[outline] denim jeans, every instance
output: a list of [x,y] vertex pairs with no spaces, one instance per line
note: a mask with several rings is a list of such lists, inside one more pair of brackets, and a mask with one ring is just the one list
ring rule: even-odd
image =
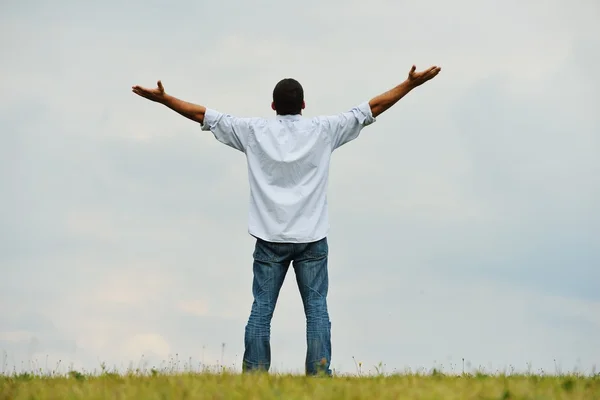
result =
[[331,355],[331,328],[326,299],[328,291],[328,247],[327,238],[311,243],[274,243],[257,239],[253,256],[253,283],[252,290],[254,299],[249,319],[245,329],[245,349],[242,368],[244,372],[257,371],[268,371],[271,363],[270,334],[271,322],[280,290],[291,262],[292,263],[304,308],[306,320],[306,335],[307,347],[305,363],[305,371],[308,376],[320,374],[331,375],[330,365]]

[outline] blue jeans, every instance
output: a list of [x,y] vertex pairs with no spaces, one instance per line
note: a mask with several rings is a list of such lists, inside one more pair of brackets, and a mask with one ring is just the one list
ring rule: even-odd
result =
[[257,239],[254,253],[253,271],[254,275],[252,290],[254,298],[249,319],[245,329],[245,349],[242,368],[244,372],[257,371],[268,371],[271,363],[270,336],[271,321],[281,287],[291,262],[293,262],[296,279],[303,303],[306,319],[306,331],[307,349],[305,363],[306,375],[331,374],[330,366],[331,354],[331,324],[329,318],[326,298],[328,291],[328,247],[327,238],[311,243],[274,243]]

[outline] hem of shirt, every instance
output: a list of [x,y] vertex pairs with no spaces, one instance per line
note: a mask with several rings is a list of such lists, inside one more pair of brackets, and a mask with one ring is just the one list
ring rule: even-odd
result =
[[366,125],[369,125],[377,121],[377,118],[373,116],[371,107],[369,101],[364,101],[358,105],[358,109],[360,109],[368,117],[364,120],[366,121]]
[[311,243],[319,241],[328,236],[328,232],[326,232],[322,235],[316,236],[315,238],[299,239],[290,239],[282,240],[271,238],[266,237],[262,235],[254,233],[250,230],[248,230],[249,235],[253,237],[267,242],[276,243],[293,243],[298,244]]
[[199,123],[201,130],[206,131],[210,131],[212,127],[212,123],[217,119],[220,113],[216,110],[210,108],[206,108],[203,120],[201,123]]

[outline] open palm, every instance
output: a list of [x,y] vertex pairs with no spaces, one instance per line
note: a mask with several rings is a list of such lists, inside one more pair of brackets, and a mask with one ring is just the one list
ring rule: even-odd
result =
[[132,87],[132,91],[140,96],[156,102],[160,102],[164,99],[165,95],[165,91],[161,81],[159,80],[157,83],[157,88],[151,89],[145,88],[137,85]]
[[433,78],[440,72],[441,68],[436,66],[433,66],[425,70],[420,72],[416,72],[416,67],[414,64],[409,72],[408,79],[414,86],[418,86]]

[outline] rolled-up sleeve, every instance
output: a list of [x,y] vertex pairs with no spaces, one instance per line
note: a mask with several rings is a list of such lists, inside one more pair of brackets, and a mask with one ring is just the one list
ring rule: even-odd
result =
[[207,108],[204,117],[203,123],[200,124],[203,131],[211,131],[218,141],[244,153],[246,152],[248,140],[248,136],[250,132],[250,119],[246,118],[239,118]]
[[377,120],[373,115],[370,106],[368,102],[364,102],[349,110],[337,115],[325,117],[322,118],[324,126],[327,131],[326,134],[330,136],[332,147],[332,151],[348,142],[357,138],[363,128],[373,123]]

